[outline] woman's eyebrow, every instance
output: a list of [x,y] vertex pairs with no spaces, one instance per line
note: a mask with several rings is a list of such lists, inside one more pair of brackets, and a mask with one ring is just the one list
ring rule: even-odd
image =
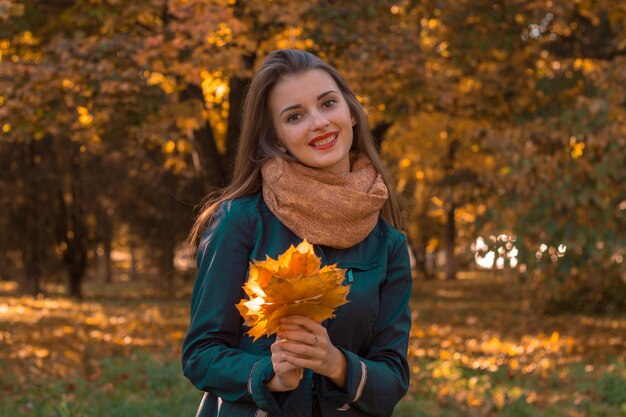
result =
[[336,93],[336,91],[332,90],[328,90],[330,91],[327,91],[317,96],[317,100],[319,100],[325,96],[332,93]]
[[[292,105],[285,108],[280,112],[280,116],[281,115],[285,112],[293,109],[303,107],[299,104],[294,104],[296,105]],[[327,95],[332,93],[336,93],[336,91],[334,90],[329,90],[325,92],[324,92],[317,96],[317,100],[319,100],[326,96]]]
[[294,104],[296,105],[292,105],[283,109],[280,114],[281,115],[285,112],[290,110],[293,109],[303,107],[299,104]]

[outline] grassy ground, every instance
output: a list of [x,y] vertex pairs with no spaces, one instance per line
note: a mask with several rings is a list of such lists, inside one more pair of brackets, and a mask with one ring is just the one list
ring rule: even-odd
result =
[[[505,277],[473,277],[455,282],[416,282],[413,300],[414,322],[410,351],[412,378],[410,392],[396,409],[395,416],[452,417],[524,417],[528,416],[577,417],[587,416],[626,417],[626,368],[625,361],[626,317],[597,317],[571,313],[566,315],[543,317],[536,313],[517,284]],[[60,295],[50,298],[19,297],[14,294],[15,284],[0,282],[0,416],[192,416],[201,395],[180,375],[180,346],[188,320],[188,291],[172,297],[142,285],[116,284],[107,287],[87,286],[85,302],[75,302]]]
[[568,417],[601,416],[611,417],[626,416],[626,318],[622,316],[602,317],[571,313],[554,316],[541,316],[533,308],[533,303],[516,282],[510,279],[485,275],[476,279],[469,279],[452,282],[417,282],[413,299],[414,323],[410,354],[412,365],[412,380],[410,393],[396,411],[397,416],[497,416],[516,417],[537,416]]

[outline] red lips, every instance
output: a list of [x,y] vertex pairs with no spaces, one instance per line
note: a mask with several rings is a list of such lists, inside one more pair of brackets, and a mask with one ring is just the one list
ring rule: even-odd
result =
[[338,132],[334,131],[333,132],[329,132],[325,134],[318,136],[312,139],[309,143],[309,145],[313,146],[318,142],[326,139],[330,137],[338,134]]

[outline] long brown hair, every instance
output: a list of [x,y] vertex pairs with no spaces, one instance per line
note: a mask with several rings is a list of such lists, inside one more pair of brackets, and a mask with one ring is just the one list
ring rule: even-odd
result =
[[208,196],[189,234],[189,244],[194,247],[213,215],[222,202],[258,192],[262,186],[261,169],[263,163],[271,157],[277,156],[292,161],[296,161],[291,155],[279,149],[276,135],[268,105],[268,97],[274,86],[285,76],[301,73],[314,69],[324,70],[334,79],[349,107],[351,114],[356,120],[353,130],[354,139],[351,151],[363,152],[372,162],[382,177],[389,191],[389,198],[380,211],[384,219],[396,227],[400,227],[401,221],[394,186],[382,163],[375,146],[364,110],[353,93],[337,70],[316,56],[306,51],[289,49],[275,50],[268,55],[253,78],[244,103],[241,133],[235,158],[233,176],[229,185],[223,189]]

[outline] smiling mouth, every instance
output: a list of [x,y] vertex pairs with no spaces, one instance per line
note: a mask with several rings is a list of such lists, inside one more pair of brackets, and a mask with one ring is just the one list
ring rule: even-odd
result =
[[309,144],[311,147],[318,149],[324,149],[334,145],[337,139],[338,132],[330,132],[320,136],[313,139]]

